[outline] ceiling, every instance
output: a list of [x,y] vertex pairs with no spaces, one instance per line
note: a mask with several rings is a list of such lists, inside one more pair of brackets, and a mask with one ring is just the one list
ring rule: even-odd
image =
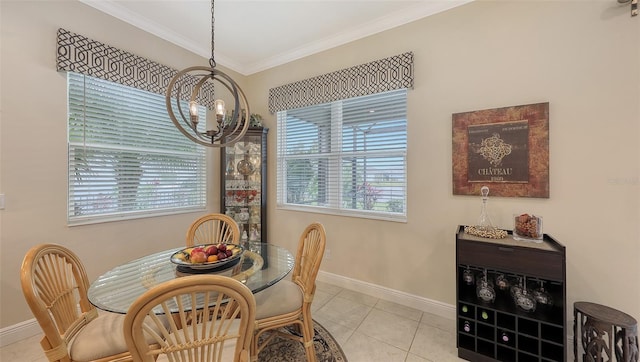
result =
[[[377,33],[466,3],[473,0],[274,0],[216,0],[215,5],[215,59],[217,63],[245,75],[251,74]],[[211,4],[209,0],[79,0],[84,3],[206,58],[211,58]]]

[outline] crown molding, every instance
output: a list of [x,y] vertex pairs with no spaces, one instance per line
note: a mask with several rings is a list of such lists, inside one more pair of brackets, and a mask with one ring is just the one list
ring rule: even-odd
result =
[[[399,10],[381,18],[377,18],[359,26],[347,29],[336,35],[315,41],[254,63],[245,63],[216,52],[217,63],[227,68],[246,76],[262,71],[302,58],[381,32],[466,4],[475,0],[443,0],[441,1],[424,1],[412,7]],[[211,51],[202,44],[197,44],[158,23],[138,14],[134,14],[114,0],[78,0],[83,3],[181,47],[189,51],[208,59]]]
[[210,50],[200,44],[195,43],[189,39],[182,36],[172,30],[137,13],[133,13],[125,7],[121,5],[116,1],[110,0],[79,0],[79,1],[100,11],[143,30],[165,40],[175,44],[191,52],[206,58],[211,58]]
[[348,29],[334,36],[319,40],[277,55],[256,63],[246,65],[242,70],[241,73],[248,75],[262,71],[299,59],[342,45],[421,19],[474,1],[475,0],[456,0],[452,1],[442,1],[434,2],[428,1],[422,2],[414,7],[408,8],[389,14],[384,17],[375,19],[360,26]]

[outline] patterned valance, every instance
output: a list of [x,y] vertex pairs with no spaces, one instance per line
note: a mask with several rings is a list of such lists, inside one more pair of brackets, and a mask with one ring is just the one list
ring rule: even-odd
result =
[[413,52],[409,52],[398,55],[307,79],[273,88],[269,90],[269,111],[273,113],[284,110],[298,108],[366,95],[393,90],[413,87]]
[[[147,91],[164,95],[171,79],[178,71],[167,66],[71,32],[64,29],[58,29],[57,36],[57,71],[70,71],[83,74]],[[214,99],[213,84],[207,83],[202,88],[197,103],[213,108]],[[184,95],[183,99],[187,100],[191,93],[190,89],[195,85],[195,77],[193,81],[185,82],[180,95]]]

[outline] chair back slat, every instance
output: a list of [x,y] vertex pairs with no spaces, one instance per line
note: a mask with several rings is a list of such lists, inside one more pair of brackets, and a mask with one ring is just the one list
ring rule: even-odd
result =
[[86,294],[89,284],[85,269],[81,261],[73,252],[57,244],[40,244],[30,249],[25,256],[21,268],[21,287],[26,300],[44,334],[41,344],[45,350],[45,354],[54,359],[69,360],[67,346],[70,342],[84,326],[97,317],[97,310],[89,302]]
[[323,225],[319,223],[311,223],[301,234],[297,252],[296,259],[292,273],[292,278],[302,289],[305,295],[305,299],[312,297],[315,290],[315,282],[320,266],[323,257],[326,244],[326,234]]
[[198,245],[206,244],[229,243],[238,244],[240,239],[240,235],[239,227],[234,219],[224,214],[214,213],[205,215],[194,221],[188,229],[186,237],[186,243],[187,247]]
[[74,322],[80,318],[81,311],[76,307],[79,301],[78,291],[79,287],[76,281],[73,269],[73,262],[58,254],[51,254],[43,256],[38,262],[33,276],[36,290],[54,320],[60,334],[64,334]]
[[[229,277],[214,275],[194,275],[165,282],[147,291],[134,302],[127,313],[124,324],[125,338],[135,361],[152,362],[161,355],[166,355],[169,361],[229,361],[225,354],[229,352],[235,362],[248,353],[255,324],[255,298],[249,289],[242,283]],[[152,324],[159,332],[154,332],[149,325],[145,326],[145,321]],[[154,339],[155,347],[148,344],[149,335]],[[167,316],[168,323],[164,323],[162,316]]]

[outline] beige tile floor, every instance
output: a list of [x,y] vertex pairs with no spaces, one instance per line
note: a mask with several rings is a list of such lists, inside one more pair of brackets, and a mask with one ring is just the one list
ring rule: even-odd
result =
[[[455,322],[435,315],[426,313],[397,304],[329,284],[318,282],[316,294],[312,309],[313,318],[325,327],[334,337],[342,347],[349,362],[420,362],[429,361],[436,362],[463,361],[457,357],[455,333]],[[47,362],[39,345],[40,335],[16,342],[0,349],[0,362]]]
[[318,282],[312,309],[313,318],[325,327],[334,337],[342,347],[349,362],[419,362],[430,361],[434,362],[465,361],[457,357],[455,327],[455,321],[390,302],[374,297],[324,283]]

